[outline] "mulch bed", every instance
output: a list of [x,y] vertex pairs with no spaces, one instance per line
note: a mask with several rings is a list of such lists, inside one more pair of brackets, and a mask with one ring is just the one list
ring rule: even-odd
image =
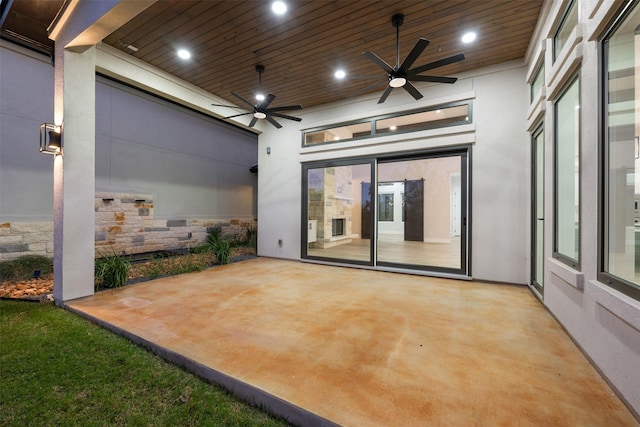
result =
[[18,281],[7,281],[0,283],[0,298],[18,299],[38,301],[53,301],[53,274],[44,277]]
[[[0,283],[0,298],[7,299],[17,299],[44,302],[53,301],[53,273],[43,277],[16,281],[5,281]],[[255,253],[246,253],[238,252],[238,254],[230,259],[230,262],[235,262],[256,257]],[[135,269],[132,269],[127,285],[149,280],[147,277],[141,277],[136,274]],[[165,277],[171,274],[164,274],[158,277]]]

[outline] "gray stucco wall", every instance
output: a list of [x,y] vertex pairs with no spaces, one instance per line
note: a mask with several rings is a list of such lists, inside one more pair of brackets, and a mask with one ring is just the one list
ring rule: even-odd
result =
[[248,170],[257,163],[257,136],[253,134],[104,78],[98,77],[96,87],[96,191],[143,192],[154,196],[156,218],[256,218],[257,177]]
[[52,156],[40,154],[38,150],[39,127],[42,122],[53,123],[53,96],[54,70],[48,57],[23,49],[4,41],[0,41],[0,221],[26,220],[30,221],[51,220],[52,216],[53,192],[52,180],[53,164]]
[[[257,135],[248,132],[103,78],[97,76],[96,89],[96,191],[140,192],[154,196],[156,218],[241,218],[252,219],[257,216],[257,177],[249,172],[249,168],[257,163]],[[52,183],[53,157],[38,153],[38,133],[40,123],[53,121],[53,86],[54,70],[48,58],[3,41],[0,45],[0,222],[31,221],[47,221],[52,219]]]

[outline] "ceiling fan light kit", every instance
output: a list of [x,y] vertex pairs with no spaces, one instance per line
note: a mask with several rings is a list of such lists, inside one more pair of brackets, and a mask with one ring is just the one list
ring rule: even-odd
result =
[[403,87],[416,101],[424,96],[415,88],[412,82],[429,82],[454,84],[458,79],[454,77],[446,77],[427,75],[421,75],[420,73],[464,60],[465,56],[461,53],[417,67],[411,68],[416,60],[430,43],[427,39],[420,38],[402,63],[400,63],[399,32],[399,28],[404,22],[404,14],[393,14],[391,21],[392,25],[396,28],[396,64],[394,68],[371,51],[364,52],[365,56],[375,63],[388,74],[388,85],[377,103],[383,103],[394,88]]

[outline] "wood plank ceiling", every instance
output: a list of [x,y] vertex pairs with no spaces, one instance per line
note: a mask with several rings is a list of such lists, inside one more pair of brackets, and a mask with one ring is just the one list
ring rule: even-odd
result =
[[[177,76],[237,105],[239,101],[230,94],[234,91],[253,102],[258,88],[258,76],[254,65],[261,64],[267,67],[262,79],[263,91],[277,95],[270,107],[299,104],[306,108],[344,99],[356,94],[383,93],[387,83],[386,73],[361,53],[371,50],[392,66],[396,64],[396,31],[390,20],[395,13],[405,14],[404,24],[400,28],[400,62],[404,59],[421,36],[432,42],[415,62],[417,66],[462,52],[467,56],[465,61],[433,70],[427,74],[453,76],[463,72],[524,57],[544,0],[287,0],[288,13],[277,17],[271,10],[271,0],[160,0],[106,38],[103,42]],[[53,51],[53,43],[46,38],[46,29],[65,0],[16,0],[2,3],[1,36],[48,53]],[[479,37],[473,44],[463,45],[460,39],[463,32],[476,31]],[[187,61],[177,59],[177,48],[189,48],[193,57]],[[347,78],[339,81],[332,75],[340,67],[347,72]],[[417,88],[427,97],[429,84],[416,83]],[[411,97],[404,90],[395,89],[392,96]],[[377,78],[362,79],[353,76],[373,76]],[[138,50],[130,50],[129,45],[135,46]]]
[[[527,47],[538,17],[542,0],[406,0],[384,1],[346,0],[288,0],[288,12],[283,16],[273,15],[269,1],[244,0],[228,1],[164,1],[156,3],[106,38],[103,42],[236,104],[237,100],[230,94],[232,90],[253,101],[259,86],[255,64],[266,66],[262,79],[263,90],[278,96],[271,106],[298,104],[309,107],[347,98],[357,93],[382,93],[387,83],[386,72],[361,54],[369,49],[393,66],[396,61],[396,31],[391,22],[392,14],[403,13],[406,17],[400,29],[400,62],[404,59],[419,38],[427,38],[431,43],[414,64],[420,65],[461,52],[466,53],[465,61],[434,70],[428,74],[455,76],[462,72],[525,57]],[[472,44],[464,46],[460,40],[463,33],[470,30],[477,32],[479,38]],[[177,48],[187,48],[193,56],[187,62],[176,57]],[[343,81],[336,80],[332,73],[342,67],[348,74]],[[428,86],[417,84],[423,94],[428,97]],[[379,76],[374,79],[353,78],[362,75]],[[405,96],[411,96],[402,90],[395,90]],[[135,53],[128,45],[136,46]]]

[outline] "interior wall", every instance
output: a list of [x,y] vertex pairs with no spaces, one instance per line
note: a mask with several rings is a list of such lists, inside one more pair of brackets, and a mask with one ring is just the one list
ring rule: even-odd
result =
[[[524,66],[518,61],[461,75],[455,85],[418,85],[425,98],[416,101],[403,91],[396,89],[383,105],[375,103],[380,94],[372,94],[358,99],[301,111],[298,115],[303,119],[300,123],[286,121],[281,129],[271,128],[268,124],[260,128],[263,132],[259,138],[259,194],[258,207],[260,228],[259,233],[259,255],[299,259],[301,252],[301,162],[425,150],[444,147],[458,147],[471,143],[473,163],[471,174],[472,208],[472,276],[478,279],[525,284],[528,278],[527,265],[529,255],[526,226],[528,207],[528,137],[523,125],[527,104]],[[388,136],[365,140],[330,144],[301,149],[301,133],[303,129],[329,125],[339,122],[465,99],[473,100],[473,124],[435,130]],[[267,147],[271,147],[271,154],[267,154]]]
[[379,165],[379,181],[396,181],[425,179],[424,196],[424,241],[434,243],[448,243],[451,239],[450,233],[451,207],[450,192],[451,182],[451,174],[460,172],[460,158],[456,156],[387,163]]
[[54,70],[49,57],[31,51],[0,39],[0,222],[52,220],[53,210],[53,156],[39,153],[38,148],[39,127],[41,123],[53,123],[53,106]]

